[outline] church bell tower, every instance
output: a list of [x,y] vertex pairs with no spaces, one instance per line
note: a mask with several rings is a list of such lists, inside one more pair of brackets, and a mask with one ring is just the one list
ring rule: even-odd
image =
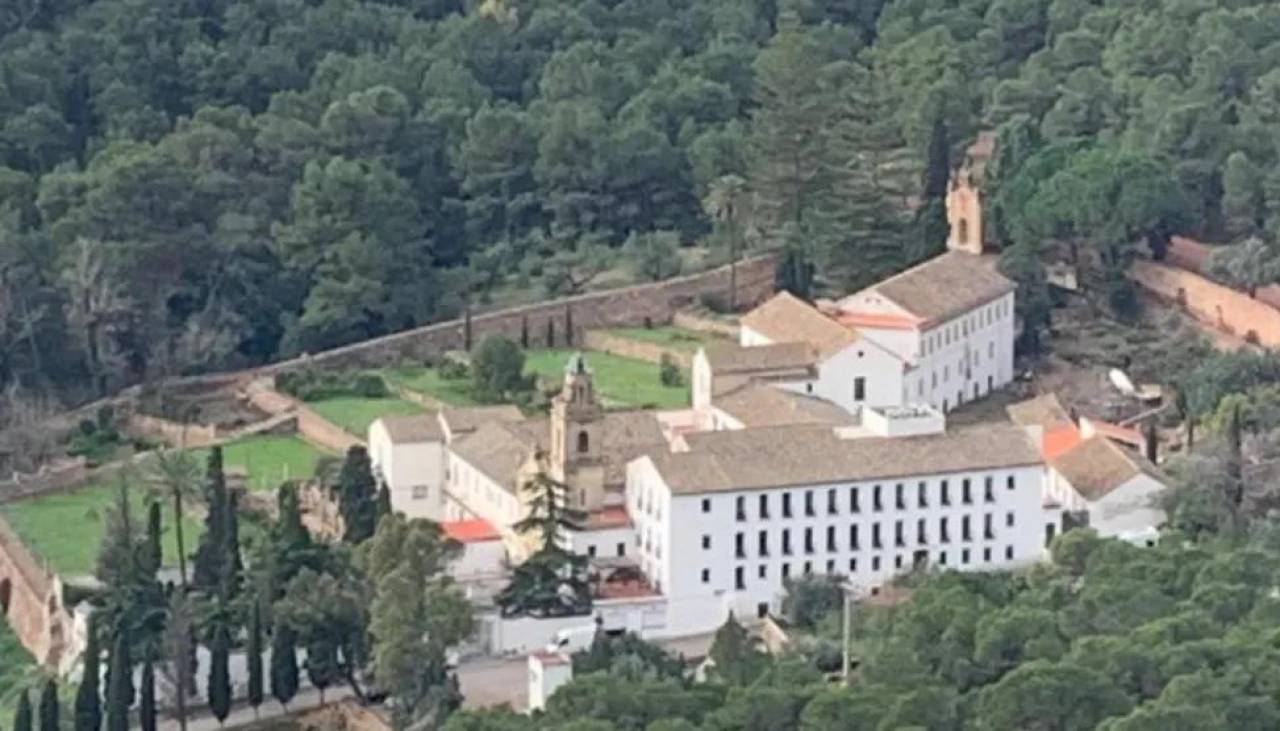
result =
[[569,360],[566,366],[562,391],[552,399],[550,420],[551,432],[550,467],[551,477],[563,483],[569,488],[570,502],[576,508],[588,510],[598,509],[603,500],[603,468],[602,449],[603,409],[596,399],[592,375],[582,355],[576,352]]

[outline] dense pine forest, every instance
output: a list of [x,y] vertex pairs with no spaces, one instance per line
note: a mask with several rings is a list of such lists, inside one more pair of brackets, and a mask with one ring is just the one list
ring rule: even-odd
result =
[[816,270],[820,284],[837,289],[862,283],[938,250],[943,236],[941,199],[951,167],[979,129],[997,130],[1000,140],[987,183],[1012,273],[1028,285],[1023,314],[1034,314],[1039,267],[1051,242],[1097,263],[1096,277],[1117,309],[1129,303],[1121,271],[1138,244],[1154,246],[1179,230],[1219,239],[1258,237],[1267,247],[1280,192],[1275,166],[1280,142],[1280,6],[1260,0],[864,0],[858,2],[749,0],[483,0],[9,0],[0,7],[0,377],[10,402],[37,394],[77,401],[149,378],[259,363],[440,319],[515,289],[540,297],[577,291],[623,260],[639,279],[671,275],[681,247],[707,247],[718,257],[753,246],[787,247],[797,288]]

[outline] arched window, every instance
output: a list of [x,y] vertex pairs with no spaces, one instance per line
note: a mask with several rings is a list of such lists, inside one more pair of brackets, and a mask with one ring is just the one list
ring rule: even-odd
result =
[[589,451],[589,437],[587,431],[580,431],[577,440],[577,448],[579,453],[584,453]]

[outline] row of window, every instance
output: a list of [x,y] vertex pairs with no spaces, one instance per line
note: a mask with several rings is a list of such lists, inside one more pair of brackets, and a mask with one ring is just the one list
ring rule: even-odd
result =
[[[921,518],[916,521],[914,535],[909,535],[906,521],[898,520],[894,522],[892,543],[897,547],[906,547],[910,540],[917,546],[928,546],[932,538],[943,544],[953,542],[952,523],[948,517],[938,518],[936,533],[930,534],[927,519]],[[807,527],[797,533],[797,545],[793,545],[791,529],[782,529],[779,534],[779,550],[784,557],[799,551],[809,555],[818,551],[815,528]],[[863,549],[860,524],[848,525],[846,545],[840,545],[838,526],[830,525],[825,528],[825,552],[835,552],[843,550],[856,551]],[[974,541],[977,534],[972,516],[965,515],[960,518],[954,535],[959,542]],[[771,549],[769,530],[759,530],[756,537],[755,557],[769,557]],[[869,546],[873,549],[882,549],[887,541],[882,536],[881,523],[871,523]],[[995,540],[994,513],[986,513],[983,517],[981,535],[982,540]],[[746,532],[737,532],[734,539],[735,557],[739,559],[748,558]],[[711,534],[702,534],[702,548],[709,551],[712,546]],[[1004,526],[1012,528],[1015,524],[1015,514],[1007,511]]]
[[[930,495],[929,481],[919,481],[912,492],[904,482],[893,485],[893,507],[898,510],[906,510],[909,506],[926,509],[936,502],[938,506],[949,507],[954,503],[950,479],[938,480],[936,495]],[[956,505],[972,505],[975,501],[975,484],[973,478],[964,478],[959,481],[957,492],[954,496]],[[838,515],[842,513],[839,488],[826,489],[825,509],[826,515]],[[886,503],[885,486],[878,484],[870,488],[870,509],[874,512],[884,511]],[[756,519],[765,520],[772,518],[770,493],[762,493],[756,497]],[[848,487],[848,513],[862,513],[862,487]],[[985,476],[981,486],[981,500],[988,505],[995,502],[995,477]],[[782,518],[794,518],[797,511],[793,508],[793,492],[783,492],[780,496],[780,514]],[[802,495],[802,512],[805,517],[816,517],[815,490],[805,490]],[[738,496],[735,501],[736,519],[740,522],[748,520],[748,496]],[[1016,479],[1012,474],[1006,477],[1006,490],[1016,490]],[[702,511],[709,514],[711,501],[703,498]]]
[[962,319],[954,321],[926,336],[923,341],[922,346],[923,354],[927,355],[949,345],[972,332],[992,324],[999,318],[1007,314],[1008,304],[1005,300],[989,305]]
[[[929,562],[930,556],[927,551],[918,551],[909,557],[905,554],[895,554],[893,558],[893,570],[903,570],[909,560],[913,566],[920,567]],[[734,570],[734,584],[736,590],[746,590],[746,566],[737,566]],[[964,548],[959,551],[959,566],[970,566],[974,561],[975,549]],[[825,573],[832,574],[845,567],[832,558],[825,562]],[[806,576],[814,572],[814,564],[811,560],[796,564],[797,569]],[[870,558],[870,572],[882,572],[882,556],[877,555]],[[989,547],[981,548],[981,558],[980,563],[989,564],[993,561],[993,549]],[[949,551],[943,550],[936,553],[936,561],[939,566],[949,566]],[[859,559],[855,557],[847,561],[847,574],[856,575],[859,570]],[[759,564],[756,568],[757,579],[768,581],[769,577],[767,564]],[[780,578],[784,580],[790,577],[792,572],[792,563],[783,563],[780,567]],[[700,577],[703,584],[711,584],[713,576],[710,569],[702,568]],[[1004,550],[1004,561],[1014,560],[1014,550],[1012,545],[1005,545]]]

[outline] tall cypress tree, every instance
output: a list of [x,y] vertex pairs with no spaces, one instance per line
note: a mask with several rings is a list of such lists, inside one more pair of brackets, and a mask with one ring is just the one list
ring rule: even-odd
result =
[[161,568],[163,559],[162,548],[162,514],[160,502],[153,499],[148,506],[148,514],[146,540],[144,555],[144,571],[153,574]]
[[194,558],[193,575],[193,584],[207,592],[211,592],[222,585],[224,577],[224,564],[227,553],[226,540],[226,515],[228,511],[228,491],[226,485],[221,448],[215,445],[210,452],[207,465],[204,495],[207,510],[205,518],[205,529],[202,535]]
[[261,602],[260,598],[254,597],[251,603],[247,633],[246,654],[247,676],[247,700],[254,709],[257,718],[258,710],[264,699],[263,660]]
[[106,701],[107,731],[129,731],[129,710],[133,702],[134,691],[132,680],[132,661],[130,657],[129,644],[126,631],[119,631],[114,642],[109,660],[108,683]]
[[214,631],[210,648],[210,664],[207,689],[210,711],[221,724],[229,714],[231,706],[231,693],[229,669],[230,634],[225,622],[219,622]]
[[520,342],[522,348],[527,350],[529,347],[529,324],[527,315],[522,315],[521,320]]
[[139,718],[141,731],[156,731],[157,725],[154,665],[149,652],[144,662],[140,680]]
[[74,703],[74,731],[100,731],[102,716],[100,693],[100,652],[95,624],[91,619],[87,635],[86,646],[83,655],[83,669],[81,681],[77,691]]
[[319,691],[321,704],[323,704],[325,691],[338,677],[336,647],[331,637],[323,633],[318,635],[307,647],[307,656],[306,665],[309,682]]
[[367,450],[361,446],[354,446],[349,449],[338,479],[339,507],[344,523],[344,540],[351,544],[358,544],[371,536],[376,528],[377,512],[377,490]]
[[32,710],[28,694],[25,689],[20,692],[14,718],[14,731],[33,731],[33,727]]
[[298,691],[299,677],[296,654],[296,635],[288,626],[278,622],[273,632],[271,647],[270,670],[270,684],[272,694],[281,705],[287,707]]
[[60,709],[59,704],[57,686],[53,679],[46,679],[41,691],[39,706],[39,731],[60,731],[59,724]]
[[572,310],[571,306],[567,305],[565,307],[565,341],[567,345],[572,346],[574,343],[574,330]]

